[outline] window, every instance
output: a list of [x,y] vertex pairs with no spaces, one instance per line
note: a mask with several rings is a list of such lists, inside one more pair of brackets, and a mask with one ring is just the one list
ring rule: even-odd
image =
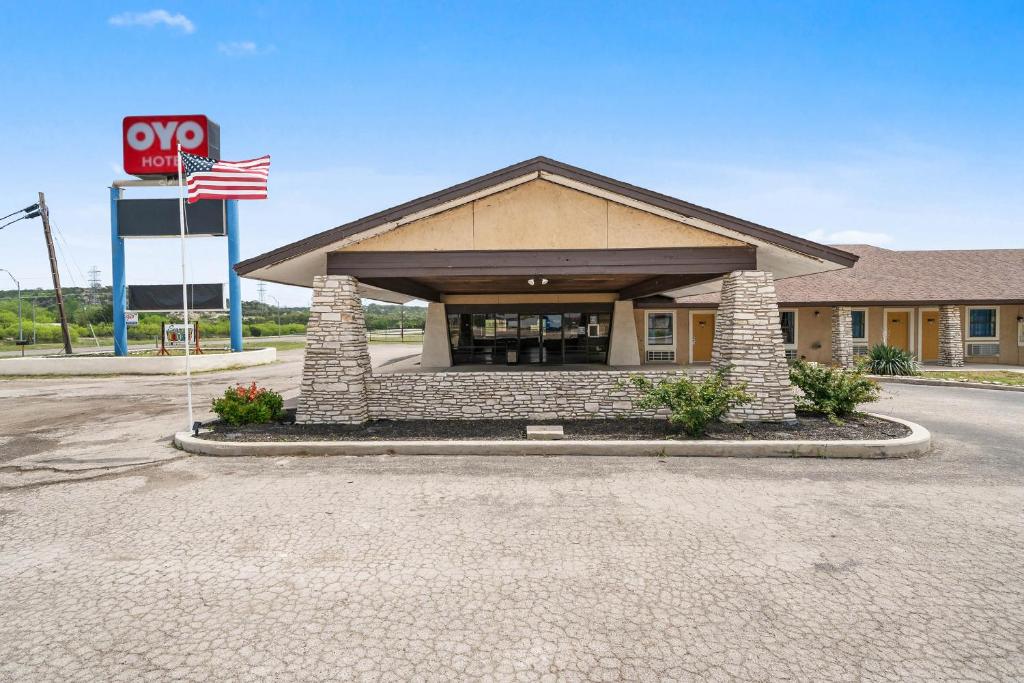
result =
[[851,314],[852,322],[852,339],[860,341],[866,341],[867,337],[867,314],[866,310],[852,310]]
[[797,315],[796,311],[780,311],[780,319],[784,344],[791,347],[796,345],[797,333]]
[[968,308],[968,339],[993,339],[997,338],[998,309],[994,307],[979,307],[977,308]]
[[649,313],[647,317],[647,346],[674,346],[674,313]]

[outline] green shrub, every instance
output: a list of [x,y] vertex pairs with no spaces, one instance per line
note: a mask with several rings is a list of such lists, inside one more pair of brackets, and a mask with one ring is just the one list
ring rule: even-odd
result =
[[279,393],[265,388],[259,388],[254,381],[248,388],[241,385],[226,389],[223,397],[214,400],[212,406],[213,411],[217,414],[220,419],[232,425],[238,425],[264,423],[279,419],[283,416],[283,399]]
[[670,410],[669,422],[680,427],[691,437],[702,436],[711,422],[719,420],[728,410],[736,406],[751,403],[752,397],[745,392],[746,385],[728,386],[725,380],[729,368],[723,368],[709,374],[699,382],[683,376],[673,380],[663,380],[655,384],[641,375],[630,375],[630,383],[642,393],[642,397],[635,404],[642,409],[655,409],[666,407]]
[[913,354],[893,346],[878,344],[872,347],[868,355],[860,361],[860,369],[871,374],[882,375],[919,375],[918,363]]
[[791,364],[790,375],[792,383],[802,391],[803,395],[797,399],[797,409],[823,414],[833,421],[852,414],[860,403],[870,402],[877,399],[879,390],[876,383],[864,376],[862,372],[830,367],[798,360]]

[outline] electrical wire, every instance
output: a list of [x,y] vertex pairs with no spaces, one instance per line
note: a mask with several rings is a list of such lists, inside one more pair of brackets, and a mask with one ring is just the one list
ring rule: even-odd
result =
[[[63,262],[65,271],[70,278],[74,287],[78,288],[79,286],[74,276],[74,273],[69,266],[67,258],[65,255],[65,249],[61,244],[63,239],[58,230],[58,239],[54,241],[58,259]],[[55,228],[52,223],[51,226]]]
[[18,218],[17,218],[2,225],[0,225],[0,229],[2,229],[10,225],[26,218],[28,217],[26,216],[22,216]]

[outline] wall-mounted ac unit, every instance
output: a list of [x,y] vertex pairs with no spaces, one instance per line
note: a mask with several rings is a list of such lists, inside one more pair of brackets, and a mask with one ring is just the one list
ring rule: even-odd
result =
[[854,343],[852,348],[853,356],[866,356],[869,352],[869,345],[865,343]]
[[646,358],[647,362],[675,362],[675,350],[648,350],[646,353]]
[[966,348],[966,355],[969,357],[979,357],[998,356],[1000,352],[999,342],[984,342],[982,343],[967,343]]

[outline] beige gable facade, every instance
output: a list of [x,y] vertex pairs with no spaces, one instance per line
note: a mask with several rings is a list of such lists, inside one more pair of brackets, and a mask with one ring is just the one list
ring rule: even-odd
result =
[[444,212],[411,222],[345,247],[339,251],[405,251],[648,248],[742,246],[740,241],[548,181],[537,179],[467,203]]

